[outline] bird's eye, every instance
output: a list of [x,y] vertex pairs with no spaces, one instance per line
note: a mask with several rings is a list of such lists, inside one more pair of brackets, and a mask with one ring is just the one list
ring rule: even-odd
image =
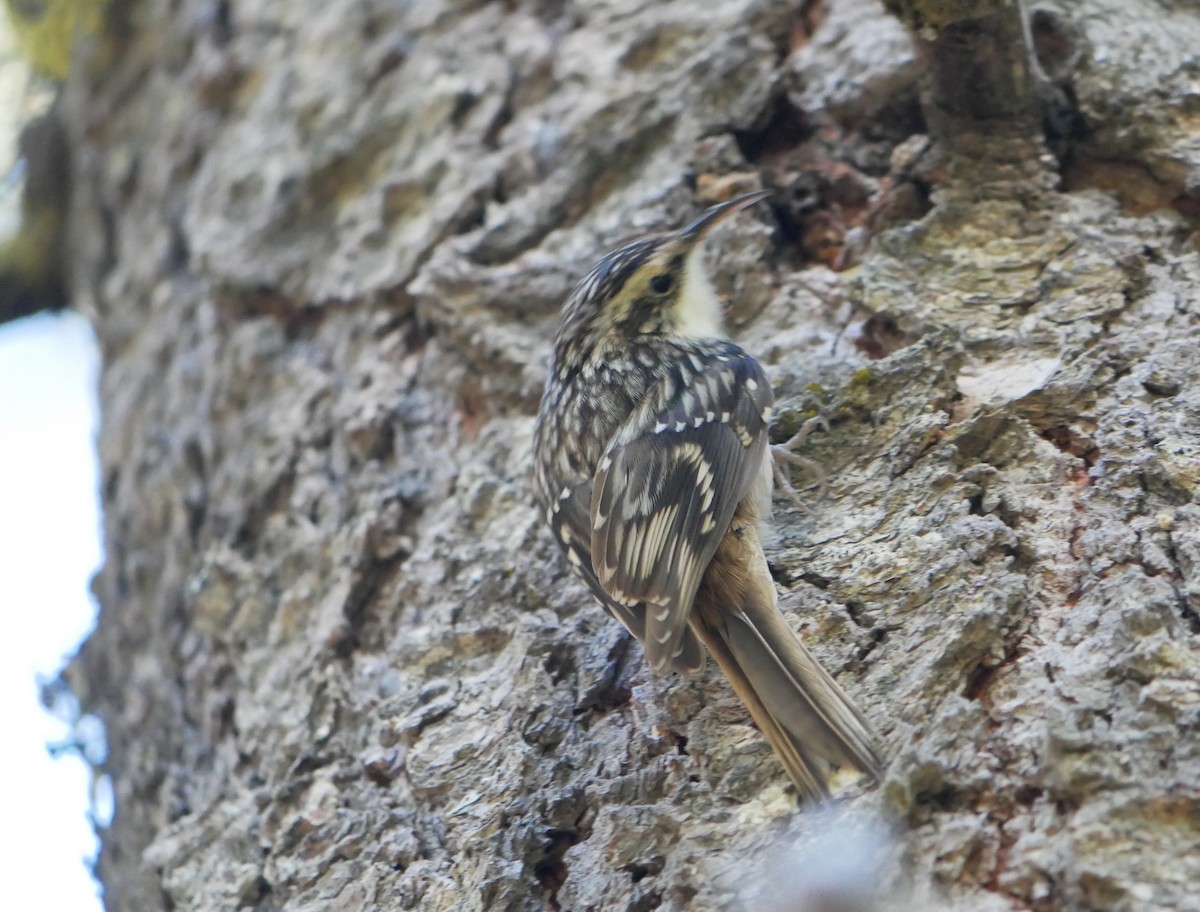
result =
[[673,277],[669,274],[657,274],[651,278],[649,285],[653,291],[658,294],[664,294],[670,291],[673,285],[674,281]]

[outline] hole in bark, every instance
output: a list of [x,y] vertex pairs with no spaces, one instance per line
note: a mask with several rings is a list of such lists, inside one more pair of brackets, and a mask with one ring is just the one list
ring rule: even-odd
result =
[[480,96],[472,91],[461,91],[456,97],[450,115],[451,124],[456,128],[461,127],[464,121],[480,100]]
[[546,859],[535,865],[534,872],[540,884],[545,888],[555,892],[562,886],[566,878],[566,866],[558,859]]
[[994,683],[1001,669],[1011,665],[1025,653],[1021,649],[1013,647],[1007,649],[1001,659],[993,664],[979,663],[967,676],[964,688],[964,696],[970,700],[986,700],[988,696],[988,690]]
[[222,736],[232,735],[236,737],[236,728],[235,724],[236,710],[236,702],[231,696],[221,704],[218,716],[219,730]]
[[768,570],[773,580],[782,586],[787,587],[794,581],[787,568],[768,559]]
[[542,848],[543,857],[534,864],[534,874],[541,886],[549,892],[549,903],[553,909],[558,909],[557,892],[565,882],[567,875],[567,867],[563,859],[567,850],[580,841],[579,834],[574,830],[548,829],[545,834],[546,840]]
[[631,883],[637,883],[649,876],[658,875],[664,868],[664,857],[656,855],[642,862],[630,863],[622,869],[630,874]]
[[370,612],[383,588],[391,581],[394,572],[407,557],[407,553],[402,551],[388,560],[377,560],[359,570],[343,605],[343,621],[330,636],[329,644],[337,657],[344,660],[361,648],[363,630],[370,616]]
[[964,795],[960,789],[952,785],[948,785],[929,796],[929,803],[940,810],[951,811],[963,806],[966,800]]
[[857,662],[861,664],[886,638],[887,634],[887,628],[881,626],[871,629],[869,638],[866,644],[860,648],[857,657]]
[[[1194,634],[1200,634],[1200,614],[1193,606],[1186,591],[1181,588],[1177,588],[1176,597],[1180,615],[1190,630]],[[1179,561],[1175,561],[1177,568]]]
[[1076,41],[1076,36],[1068,23],[1054,11],[1043,8],[1034,10],[1030,17],[1030,31],[1035,55],[1045,74],[1052,79],[1062,79],[1073,70],[1080,56]]
[[396,777],[398,770],[391,758],[374,758],[364,764],[364,773],[369,781],[380,788],[389,788],[392,782]]
[[1017,803],[1025,806],[1029,806],[1035,803],[1044,793],[1043,789],[1030,785],[1019,787],[1015,794],[1015,799]]
[[305,755],[299,759],[288,772],[288,775],[293,778],[299,778],[317,770],[329,764],[329,758],[313,753]]
[[1039,95],[1042,117],[1042,129],[1047,146],[1058,160],[1060,172],[1073,161],[1077,146],[1091,135],[1091,130],[1079,107],[1074,87],[1069,84],[1062,86],[1048,85]]
[[575,663],[573,650],[565,646],[555,648],[546,658],[543,664],[546,671],[554,684],[561,684],[563,680],[576,674],[577,668]]
[[980,663],[967,677],[964,695],[971,700],[977,700],[994,679],[999,666],[986,666]]
[[798,579],[823,591],[828,590],[831,584],[831,580],[813,572],[806,572],[799,575]]
[[868,357],[874,359],[880,359],[911,344],[916,340],[899,328],[894,318],[887,314],[874,314],[866,320],[854,342],[856,347]]
[[850,618],[855,625],[862,628],[873,628],[875,625],[873,620],[867,612],[865,607],[862,603],[855,600],[848,600],[845,604],[845,608]]
[[808,139],[813,134],[813,128],[808,123],[803,112],[792,105],[785,95],[779,95],[774,101],[765,125],[760,130],[734,131],[733,136],[742,154],[748,162],[755,163],[765,156],[778,152],[783,152],[793,148]]
[[1155,374],[1142,380],[1142,385],[1145,390],[1152,395],[1162,397],[1171,397],[1177,395],[1182,389],[1182,383],[1177,378]]
[[485,201],[481,198],[468,202],[460,212],[455,215],[448,224],[446,230],[448,234],[457,235],[465,234],[483,226],[486,218]]
[[1037,81],[1036,94],[1041,111],[1043,132],[1047,146],[1056,156],[1063,171],[1074,160],[1076,147],[1091,136],[1091,128],[1079,107],[1073,76],[1082,56],[1079,34],[1070,22],[1049,9],[1036,9],[1030,16],[1029,25],[1034,54],[1044,77]]
[[[819,263],[838,271],[858,263],[872,235],[887,228],[921,217],[929,208],[927,186],[922,190],[916,173],[900,173],[895,166],[895,150],[925,129],[915,85],[905,85],[860,123],[840,123],[826,115],[811,117],[780,94],[766,107],[763,126],[731,133],[741,153],[761,174],[764,184],[777,190],[769,203],[780,227],[777,237],[784,249],[792,252],[798,264]],[[796,34],[805,41],[804,27]]]
[[607,686],[602,687],[596,691],[592,700],[585,705],[583,709],[602,713],[620,708],[628,704],[633,694],[630,689],[614,681],[607,682]]
[[1079,433],[1065,425],[1058,424],[1041,430],[1041,436],[1050,442],[1061,451],[1069,454],[1083,461],[1089,469],[1097,463],[1100,452],[1098,447],[1090,437]]
[[872,230],[918,217],[921,212],[902,213],[895,192],[881,192],[880,182],[868,176],[858,163],[845,161],[837,156],[850,156],[851,149],[837,147],[828,149],[813,141],[789,160],[782,159],[763,169],[768,172],[767,182],[779,186],[770,203],[779,227],[778,236],[783,245],[799,253],[799,263],[822,263],[833,270],[841,270],[857,261]]
[[259,876],[252,885],[249,886],[241,898],[244,905],[255,905],[265,900],[272,892],[271,884],[263,877]]
[[625,682],[625,673],[628,667],[629,651],[634,638],[627,633],[623,632],[610,651],[606,668],[603,677],[584,689],[580,696],[579,711],[593,711],[602,713],[625,706],[631,700],[632,694],[630,687]]

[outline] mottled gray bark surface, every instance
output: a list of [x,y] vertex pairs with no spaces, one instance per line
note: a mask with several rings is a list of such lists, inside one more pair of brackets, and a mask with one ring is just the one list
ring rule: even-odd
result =
[[[97,582],[102,618],[67,676],[85,708],[105,721],[117,811],[99,861],[110,910],[804,909],[788,876],[831,864],[818,850],[870,817],[893,834],[849,875],[888,908],[1084,910],[1200,909],[1200,255],[1200,12],[1187,1],[1046,3],[1027,10],[1037,100],[969,124],[945,84],[917,87],[941,34],[918,4],[894,4],[920,40],[870,0],[556,3],[151,0],[120,6],[121,52],[73,74],[65,110],[75,149],[75,305],[92,315],[104,352],[101,443],[107,562]],[[852,789],[832,815],[795,810],[780,768],[715,669],[696,681],[649,675],[637,648],[569,573],[530,502],[529,439],[558,305],[599,253],[640,231],[676,225],[708,202],[761,182],[777,195],[724,230],[711,246],[736,337],[767,364],[782,403],[778,440],[818,411],[826,420],[802,448],[827,471],[825,496],[805,512],[780,503],[771,561],[787,616],[882,733],[892,759],[882,787]]]

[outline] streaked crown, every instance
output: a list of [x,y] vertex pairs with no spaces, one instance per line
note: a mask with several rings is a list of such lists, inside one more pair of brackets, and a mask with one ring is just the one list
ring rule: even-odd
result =
[[729,216],[765,198],[769,193],[759,190],[711,208],[682,230],[643,238],[606,254],[575,290],[565,306],[556,345],[558,351],[579,346],[588,349],[602,348],[606,338],[619,345],[639,336],[656,335],[696,338],[722,338],[721,304],[703,262],[703,242],[711,230]]

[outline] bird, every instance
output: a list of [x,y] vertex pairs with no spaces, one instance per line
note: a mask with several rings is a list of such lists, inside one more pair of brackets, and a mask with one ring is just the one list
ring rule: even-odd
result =
[[719,223],[770,195],[758,190],[711,207],[680,230],[641,237],[603,256],[563,304],[549,372],[534,428],[534,485],[536,499],[565,558],[603,607],[641,643],[653,671],[699,674],[710,653],[777,755],[802,800],[825,800],[834,770],[850,770],[879,781],[883,756],[867,719],[799,639],[780,612],[759,529],[769,519],[773,478],[769,426],[775,395],[760,362],[725,336],[721,303],[704,262],[704,241]]

